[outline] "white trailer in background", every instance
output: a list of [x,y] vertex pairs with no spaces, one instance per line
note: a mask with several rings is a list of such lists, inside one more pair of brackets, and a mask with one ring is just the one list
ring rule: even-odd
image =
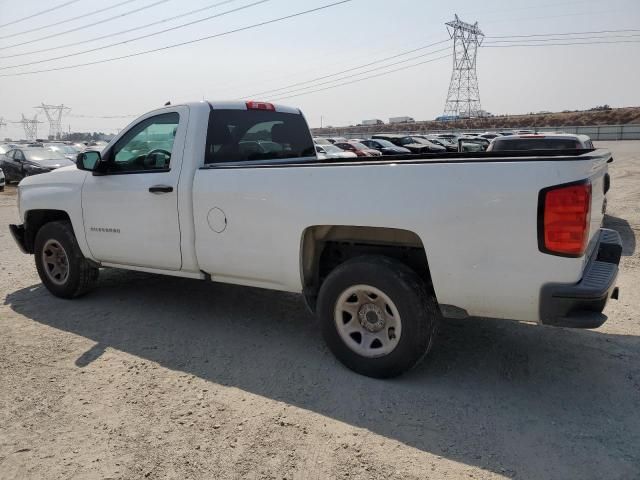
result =
[[398,117],[393,117],[389,118],[389,123],[391,124],[406,123],[415,123],[415,122],[414,118],[407,116],[402,116]]
[[366,126],[377,125],[381,125],[385,123],[382,120],[378,119],[370,119],[368,120],[364,120],[362,121],[362,125]]

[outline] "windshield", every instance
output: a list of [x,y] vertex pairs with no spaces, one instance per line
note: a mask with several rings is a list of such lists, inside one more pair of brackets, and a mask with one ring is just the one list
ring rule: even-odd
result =
[[64,155],[58,152],[52,151],[45,149],[39,149],[35,150],[22,150],[27,160],[31,161],[52,160],[65,159]]
[[418,137],[405,137],[410,140],[406,142],[404,140],[406,139],[403,139],[403,144],[414,143],[423,144],[428,145],[430,142],[422,138]]
[[79,152],[76,149],[71,146],[67,145],[48,145],[46,148],[51,151],[58,152],[60,152],[64,154],[74,154]]
[[373,140],[378,143],[380,146],[389,148],[392,147],[396,147],[396,145],[395,145],[390,142],[386,140],[378,139]]
[[326,153],[341,153],[344,151],[338,147],[334,145],[322,145],[323,150],[324,149]]
[[361,143],[357,142],[349,142],[349,144],[359,150],[365,150],[369,148],[365,145]]

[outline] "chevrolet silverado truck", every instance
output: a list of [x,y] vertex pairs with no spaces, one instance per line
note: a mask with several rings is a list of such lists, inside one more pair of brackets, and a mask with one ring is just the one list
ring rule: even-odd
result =
[[566,327],[597,328],[607,319],[602,313],[608,299],[617,295],[615,284],[621,252],[620,235],[601,227],[611,153],[601,150],[409,154],[377,158],[318,160],[305,118],[298,109],[261,102],[202,102],[168,106],[145,114],[119,133],[102,152],[79,153],[77,164],[23,180],[18,187],[21,224],[9,226],[22,252],[33,254],[41,281],[54,296],[70,299],[87,293],[96,283],[101,268],[117,268],[300,293],[319,318],[324,339],[337,358],[354,371],[373,377],[395,377],[413,367],[429,350],[442,317],[492,317]]

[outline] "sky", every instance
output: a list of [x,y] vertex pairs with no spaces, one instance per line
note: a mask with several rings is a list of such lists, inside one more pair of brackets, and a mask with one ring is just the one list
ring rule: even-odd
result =
[[[451,75],[452,63],[450,42],[409,53],[405,53],[449,38],[445,24],[457,14],[464,22],[477,22],[486,37],[476,59],[482,109],[496,114],[583,109],[605,104],[617,107],[640,105],[640,0],[483,0],[355,0],[304,15],[178,47],[94,65],[25,75],[14,74],[103,60],[211,36],[329,4],[334,0],[0,0],[0,115],[8,124],[0,129],[0,137],[23,138],[22,125],[10,123],[36,114],[35,106],[44,103],[71,106],[63,118],[64,130],[115,132],[145,112],[171,102],[238,99],[272,100],[302,108],[311,127],[351,125],[366,119],[408,115],[418,120],[432,119],[442,114]],[[611,30],[638,29],[634,32],[619,33],[627,43],[497,48],[488,45],[503,39],[489,37]],[[135,38],[218,14],[223,15],[142,39]],[[39,137],[48,130],[44,114],[40,113]],[[205,10],[173,20],[164,19],[218,4]],[[358,69],[352,69],[395,55],[399,57]],[[427,61],[433,61],[387,74],[391,70]],[[14,21],[54,8],[49,12],[21,21]],[[315,83],[297,84],[322,77]],[[447,50],[420,57],[441,48]],[[76,54],[96,47],[100,50]]]

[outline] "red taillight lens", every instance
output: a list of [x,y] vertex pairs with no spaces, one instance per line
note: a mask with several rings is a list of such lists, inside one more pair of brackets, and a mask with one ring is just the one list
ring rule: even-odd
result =
[[588,242],[590,218],[591,192],[591,183],[587,181],[582,183],[553,187],[544,190],[540,193],[539,210],[539,247],[542,252],[566,256],[578,257],[584,254]]
[[260,110],[275,111],[275,107],[273,104],[265,102],[249,101],[246,104],[247,109],[254,110]]

